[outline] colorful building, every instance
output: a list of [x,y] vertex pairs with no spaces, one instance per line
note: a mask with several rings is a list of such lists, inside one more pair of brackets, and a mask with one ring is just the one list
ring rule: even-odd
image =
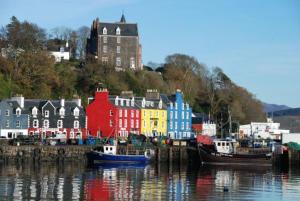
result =
[[64,99],[58,100],[25,99],[21,96],[17,96],[1,101],[0,108],[1,136],[8,138],[15,138],[19,135],[36,135],[42,138],[54,137],[58,134],[60,134],[60,138],[69,139],[79,139],[86,138],[86,117],[85,112],[81,104],[81,99],[76,99],[69,101],[65,101]]
[[168,126],[167,128],[168,136],[173,139],[187,139],[192,137],[191,127],[192,125],[192,110],[189,105],[188,103],[184,102],[183,93],[179,90],[177,90],[175,94],[171,96],[167,97],[166,95],[161,95],[162,98],[167,105],[167,109],[168,113],[167,112],[168,120]]
[[166,106],[161,99],[147,99],[143,97],[144,98],[136,98],[138,99],[137,104],[138,104],[140,109],[141,109],[141,133],[148,137],[161,136],[166,136],[167,132],[167,110]]
[[141,134],[140,123],[140,109],[136,104],[135,97],[128,98],[116,96],[109,96],[109,92],[105,89],[97,89],[95,96],[95,98],[90,99],[89,104],[86,109],[87,116],[88,122],[88,129],[90,134],[97,137],[116,137],[114,136],[123,137],[128,137],[129,133],[136,134]]

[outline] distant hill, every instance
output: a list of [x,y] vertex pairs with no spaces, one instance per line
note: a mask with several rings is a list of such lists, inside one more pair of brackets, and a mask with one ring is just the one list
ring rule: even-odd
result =
[[273,116],[300,116],[300,108],[291,108],[289,109],[281,110],[273,112]]
[[273,104],[263,103],[264,110],[266,113],[270,113],[272,112],[284,110],[288,109],[292,109],[291,108],[285,105],[281,105]]

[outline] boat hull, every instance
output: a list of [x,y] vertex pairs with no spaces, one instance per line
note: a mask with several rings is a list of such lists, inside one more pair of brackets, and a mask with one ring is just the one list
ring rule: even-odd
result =
[[144,164],[149,162],[150,158],[144,155],[118,155],[106,154],[102,152],[99,152],[93,151],[87,154],[87,155],[89,162],[95,165],[98,164]]
[[206,164],[227,165],[250,165],[267,166],[271,166],[272,164],[272,158],[270,155],[264,154],[224,154],[210,151],[199,145],[198,149],[200,157],[202,164]]

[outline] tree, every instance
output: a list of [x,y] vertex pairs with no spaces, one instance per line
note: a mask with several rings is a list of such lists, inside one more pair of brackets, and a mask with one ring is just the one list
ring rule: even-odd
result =
[[77,33],[78,38],[77,39],[77,51],[79,55],[80,60],[85,58],[85,53],[87,41],[88,36],[89,37],[90,30],[91,29],[86,26],[83,26],[79,28],[76,33]]

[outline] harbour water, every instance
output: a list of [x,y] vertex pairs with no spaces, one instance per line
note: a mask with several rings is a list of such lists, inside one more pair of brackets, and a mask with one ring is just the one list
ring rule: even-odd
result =
[[294,168],[281,169],[269,167],[238,167],[212,166],[198,167],[194,165],[174,165],[170,166],[160,165],[136,166],[124,166],[114,167],[108,166],[96,168],[88,167],[80,163],[63,163],[17,164],[0,164],[0,200],[273,200],[300,200],[300,168]]

